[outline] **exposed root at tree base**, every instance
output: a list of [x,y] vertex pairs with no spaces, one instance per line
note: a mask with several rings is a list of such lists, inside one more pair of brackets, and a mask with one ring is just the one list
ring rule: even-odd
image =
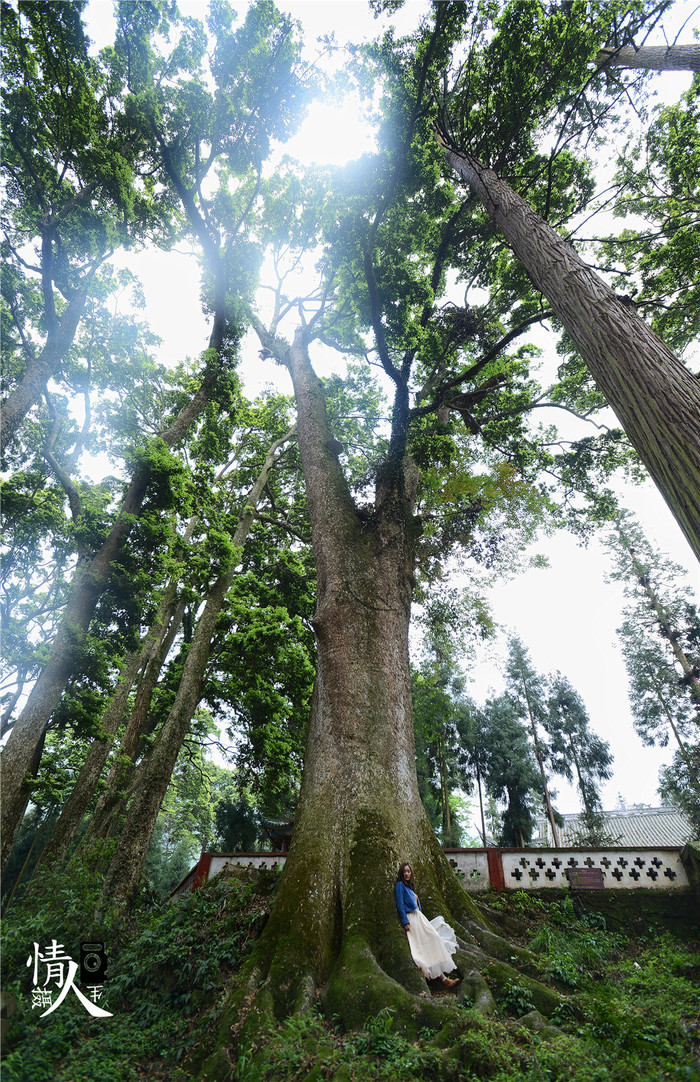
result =
[[280,1026],[322,1013],[326,1021],[342,1032],[360,1032],[379,1025],[413,1043],[431,1033],[430,1046],[441,1050],[441,1078],[450,1079],[462,1060],[465,1032],[495,1014],[498,1004],[516,989],[529,1009],[517,1023],[544,1038],[556,1036],[560,1031],[546,1020],[566,1001],[563,996],[531,975],[536,969],[534,956],[494,932],[471,921],[461,924],[452,920],[460,946],[454,957],[460,982],[453,993],[435,995],[409,957],[403,933],[397,936],[398,951],[389,950],[385,941],[380,953],[361,930],[351,930],[343,939],[333,968],[326,982],[319,985],[293,934],[263,936],[238,978],[222,1019],[216,1051],[205,1061],[197,1077],[208,1082],[223,1082],[240,1076],[242,1063],[255,1079],[253,1063],[280,1032]]

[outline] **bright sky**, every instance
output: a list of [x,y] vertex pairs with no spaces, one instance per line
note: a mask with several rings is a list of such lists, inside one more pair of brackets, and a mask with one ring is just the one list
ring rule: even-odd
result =
[[[546,570],[531,570],[496,588],[491,597],[496,619],[506,630],[517,633],[526,645],[536,668],[545,674],[561,670],[584,698],[594,728],[610,743],[615,756],[614,777],[604,788],[604,807],[615,807],[619,792],[628,803],[658,804],[656,785],[659,764],[669,761],[672,749],[645,749],[633,730],[627,697],[627,680],[615,633],[623,603],[621,586],[605,582],[606,559],[595,540],[584,550],[569,536],[560,535],[534,547],[547,555],[551,566]],[[208,329],[200,311],[195,258],[154,252],[129,262],[144,282],[149,323],[164,340],[163,360],[197,356],[207,344]],[[284,148],[298,159],[340,163],[358,156],[372,146],[359,101],[349,100],[342,109],[321,103],[313,107],[298,136]],[[364,0],[342,0],[332,3],[317,1],[280,4],[303,22],[308,40],[333,31],[339,41],[370,37],[385,23],[374,21]],[[689,571],[690,581],[698,588],[698,566],[689,547],[661,497],[651,483],[641,488],[628,488],[623,502],[639,516],[651,541]],[[504,638],[482,652],[470,675],[474,681],[469,691],[478,701],[503,690]],[[87,12],[89,29],[98,46],[111,40],[111,3],[107,0],[92,0]],[[689,41],[698,22],[696,3],[677,3],[663,25],[670,42],[690,15],[681,40]],[[243,353],[243,370],[252,391],[282,370],[270,367],[261,374],[257,341],[249,335]],[[688,75],[671,73],[657,76],[657,91],[669,102],[690,84]],[[576,793],[561,784],[557,806],[562,813],[580,810]],[[416,21],[425,5],[417,0],[409,0],[400,16],[404,25]],[[187,13],[204,17],[205,3],[180,4]]]

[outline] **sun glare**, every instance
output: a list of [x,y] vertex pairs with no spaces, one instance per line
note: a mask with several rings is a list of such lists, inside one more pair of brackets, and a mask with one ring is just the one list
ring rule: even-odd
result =
[[284,146],[284,152],[306,163],[342,165],[376,149],[375,133],[363,115],[363,104],[358,96],[352,94],[342,106],[327,105],[320,102],[313,103],[297,135]]

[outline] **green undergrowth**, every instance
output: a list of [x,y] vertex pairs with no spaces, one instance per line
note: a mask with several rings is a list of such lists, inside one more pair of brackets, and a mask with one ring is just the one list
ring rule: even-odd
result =
[[[279,1024],[264,1023],[242,1031],[255,1034],[253,1043],[240,1045],[218,1059],[216,1079],[255,1082],[334,1080],[338,1082],[489,1079],[498,1082],[624,1082],[699,1082],[700,959],[697,942],[679,939],[649,922],[643,934],[608,931],[600,914],[576,913],[569,898],[553,903],[521,893],[488,896],[489,919],[505,921],[514,946],[532,951],[538,978],[559,990],[563,1001],[546,1027],[533,1008],[527,984],[514,979],[498,983],[484,970],[497,1006],[493,1015],[484,1017],[456,994],[447,996],[444,1025],[406,1037],[398,1011],[388,1004],[356,1032],[343,1032],[336,1019],[323,1016],[319,994],[317,1009]],[[274,904],[275,874],[239,872],[217,876],[203,889],[174,904],[138,910],[127,926],[106,920],[100,928],[81,926],[81,908],[93,902],[97,885],[85,877],[78,884],[57,876],[50,893],[8,911],[4,931],[4,986],[17,1001],[6,1038],[2,1077],[9,1082],[127,1082],[146,1078],[184,1082],[200,1071],[220,1039],[219,1026],[227,994]],[[110,957],[102,1005],[114,1015],[108,1019],[92,1019],[72,994],[51,1017],[39,1019],[40,1009],[33,1008],[27,958],[36,940],[43,946],[56,937],[74,958],[85,932],[103,937]]]
[[[270,910],[276,884],[276,873],[261,873],[253,877],[244,872],[217,876],[204,888],[175,903],[140,907],[126,925],[109,916],[99,928],[83,923],[100,892],[78,877],[57,876],[51,892],[42,892],[42,900],[9,911],[3,926],[3,988],[10,999],[11,1019],[3,1045],[2,1082],[130,1082],[137,1079],[175,1080],[190,1077],[180,1066],[214,1033],[227,987],[260,932]],[[42,1008],[32,1007],[32,982],[26,962],[36,940],[43,951],[54,938],[64,945],[66,953],[78,960],[81,938],[102,939],[109,960],[100,1007],[112,1012],[112,1018],[93,1019],[71,992],[54,1014],[40,1019]],[[83,924],[77,918],[82,902]]]

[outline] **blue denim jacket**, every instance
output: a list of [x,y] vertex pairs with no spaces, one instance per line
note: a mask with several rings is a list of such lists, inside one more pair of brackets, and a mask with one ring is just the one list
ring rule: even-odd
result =
[[396,881],[395,892],[396,902],[402,926],[408,923],[407,913],[421,908],[419,901],[415,893],[403,881]]

